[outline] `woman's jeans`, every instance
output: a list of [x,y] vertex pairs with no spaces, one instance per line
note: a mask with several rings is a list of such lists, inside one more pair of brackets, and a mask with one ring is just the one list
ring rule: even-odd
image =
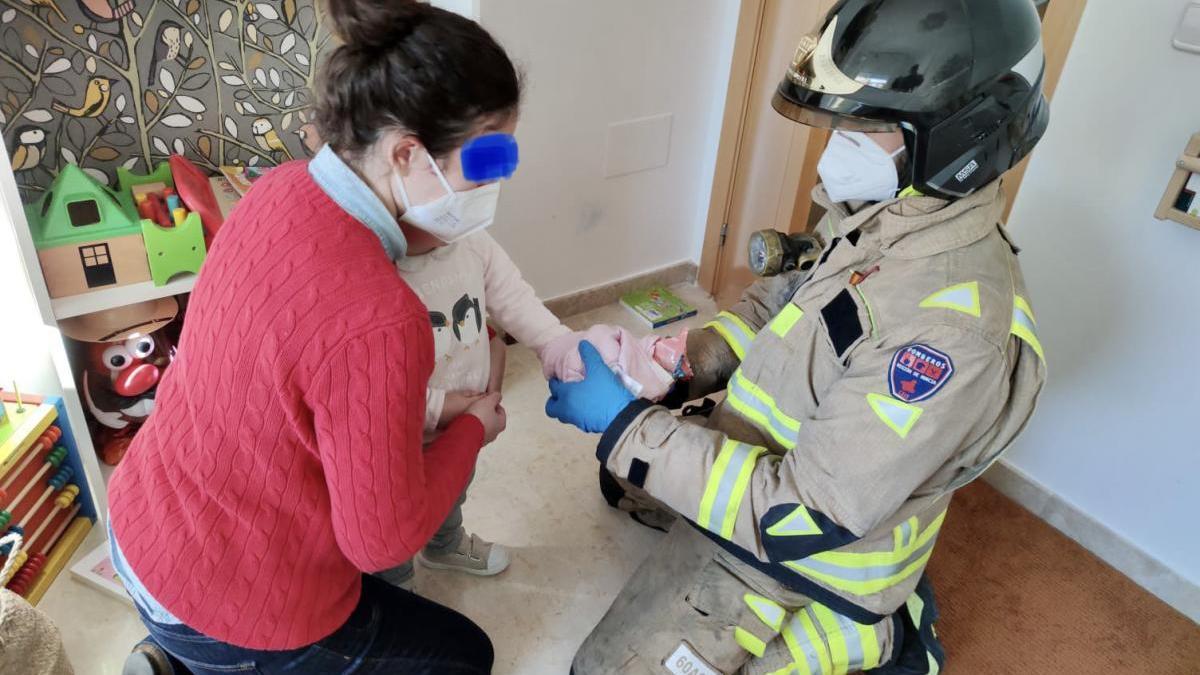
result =
[[205,675],[231,673],[377,673],[484,674],[490,672],[494,656],[491,642],[483,630],[460,613],[365,574],[360,601],[348,620],[334,633],[312,645],[285,651],[272,651],[245,649],[209,638],[183,625],[154,623],[139,607],[142,619],[155,642],[195,673]]

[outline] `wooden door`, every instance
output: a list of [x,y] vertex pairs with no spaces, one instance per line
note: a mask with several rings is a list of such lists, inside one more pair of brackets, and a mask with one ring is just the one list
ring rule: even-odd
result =
[[766,228],[789,230],[797,202],[797,188],[809,154],[810,136],[821,134],[778,115],[770,105],[771,97],[804,34],[811,32],[835,1],[799,2],[792,0],[743,0],[740,15],[725,114],[701,266],[699,283],[716,297],[720,305],[727,306],[753,278],[747,264],[746,247],[751,232]]
[[[742,0],[720,143],[702,253],[698,283],[712,294],[720,307],[728,307],[754,278],[748,267],[746,249],[750,233],[767,227],[794,233],[809,230],[821,214],[811,204],[810,193],[818,179],[815,167],[829,137],[828,131],[798,125],[777,114],[770,105],[771,97],[802,36],[813,30],[836,1],[798,2],[791,0]],[[1044,14],[1043,40],[1046,56],[1045,94],[1052,98],[1087,0],[1042,0],[1038,7]],[[1024,175],[1026,161],[1005,176],[1004,184],[1010,207]]]

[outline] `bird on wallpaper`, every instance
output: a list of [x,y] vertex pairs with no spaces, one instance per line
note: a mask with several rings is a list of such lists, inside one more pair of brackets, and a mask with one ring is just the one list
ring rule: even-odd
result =
[[93,77],[88,82],[82,104],[78,107],[72,108],[66,103],[56,99],[52,101],[52,109],[58,112],[62,112],[74,117],[92,118],[100,115],[106,108],[110,99],[112,81],[104,77]]
[[64,24],[68,21],[60,8],[56,5],[55,0],[25,0],[25,4],[30,4],[34,6],[48,7],[50,9],[57,15]]
[[310,155],[316,152],[322,144],[319,134],[314,123],[310,122],[302,125],[294,132],[301,139],[302,143]]
[[107,0],[76,0],[83,13],[94,22],[100,23],[117,21],[132,12],[134,8],[133,0],[126,0],[115,7],[111,6]]
[[279,137],[270,120],[264,117],[258,117],[252,124],[251,128],[256,142],[261,149],[271,152],[282,152],[289,160],[293,159],[292,155]]
[[18,145],[14,150],[12,156],[11,167],[14,173],[25,171],[35,168],[40,164],[45,153],[46,141],[45,132],[40,128],[30,125],[23,125],[17,129],[16,137]]
[[153,87],[157,80],[157,74],[161,63],[174,61],[178,57],[183,40],[183,29],[181,25],[173,21],[163,21],[158,30],[155,38],[153,55],[149,67],[148,86]]

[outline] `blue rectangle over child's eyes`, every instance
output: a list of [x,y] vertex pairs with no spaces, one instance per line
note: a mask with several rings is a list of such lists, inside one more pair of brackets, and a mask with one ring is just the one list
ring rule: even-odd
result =
[[461,156],[464,178],[474,182],[486,182],[510,178],[515,171],[519,162],[519,157],[517,141],[511,134],[495,133],[477,137],[467,142],[462,148]]

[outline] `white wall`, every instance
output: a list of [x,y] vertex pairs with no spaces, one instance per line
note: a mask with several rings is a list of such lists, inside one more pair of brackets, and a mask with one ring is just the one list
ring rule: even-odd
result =
[[1011,463],[1190,582],[1200,583],[1200,423],[1200,232],[1152,217],[1177,157],[1191,134],[1200,130],[1200,56],[1173,50],[1170,40],[1186,0],[1090,1],[1052,106],[1051,126],[1023,182],[1009,225],[1019,246],[1051,374],[1035,420],[1009,456]]
[[[542,297],[552,297],[686,260],[698,262],[722,116],[738,8],[736,0],[486,0],[480,3],[482,24],[497,37],[526,73],[526,95],[518,136],[523,161],[514,179],[505,185],[494,233]],[[613,178],[604,178],[606,138],[608,124],[664,113],[674,114],[667,166]]]

